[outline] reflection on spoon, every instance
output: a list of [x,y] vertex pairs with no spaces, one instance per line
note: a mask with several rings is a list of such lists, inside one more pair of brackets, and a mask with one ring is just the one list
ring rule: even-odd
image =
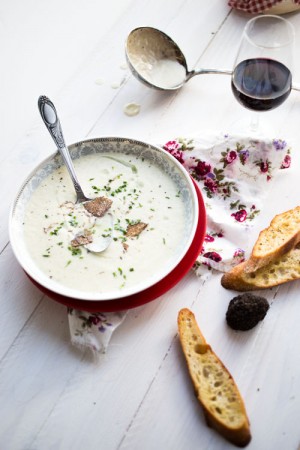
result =
[[[100,220],[102,221],[96,222],[95,228],[98,232],[93,236],[93,240],[90,242],[86,242],[84,245],[90,252],[95,253],[100,253],[104,251],[109,247],[111,243],[113,238],[113,233],[114,225],[113,214],[108,213]],[[99,228],[99,230],[96,229]]]
[[131,31],[127,39],[126,46],[126,56],[129,67],[136,78],[143,82],[150,87],[161,90],[175,90],[180,88],[191,78],[196,75],[203,74],[227,74],[231,75],[232,71],[224,70],[203,69],[188,71],[186,60],[182,52],[174,41],[164,33],[157,29],[150,27],[140,27]]

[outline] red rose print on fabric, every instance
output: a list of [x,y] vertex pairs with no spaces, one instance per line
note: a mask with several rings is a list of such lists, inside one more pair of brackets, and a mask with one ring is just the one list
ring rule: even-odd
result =
[[236,249],[233,255],[233,259],[236,264],[238,264],[244,261],[245,261],[245,251],[243,249],[239,248],[237,249]]
[[247,218],[247,211],[245,209],[241,209],[243,210],[240,210],[236,212],[231,214],[231,216],[235,218],[236,221],[240,222],[244,222]]
[[182,165],[184,162],[183,152],[181,151],[179,143],[176,141],[169,141],[162,147],[166,150],[173,156],[174,156]]
[[222,258],[219,253],[212,251],[211,252],[207,252],[203,254],[203,256],[216,262],[220,262],[222,259]]
[[291,163],[291,156],[288,154],[287,154],[284,159],[281,166],[281,169],[285,169],[290,167]]
[[213,242],[215,240],[214,237],[208,234],[207,234],[204,239],[205,242]]
[[236,221],[241,223],[246,221],[252,221],[260,211],[255,208],[257,207],[253,204],[249,207],[248,212],[246,206],[247,205],[242,204],[238,201],[237,201],[230,204],[230,208],[231,210],[236,209],[235,213],[231,213],[231,217],[233,217]]
[[207,163],[204,161],[198,161],[197,165],[194,168],[195,171],[198,176],[202,177],[206,175],[211,172],[211,165]]

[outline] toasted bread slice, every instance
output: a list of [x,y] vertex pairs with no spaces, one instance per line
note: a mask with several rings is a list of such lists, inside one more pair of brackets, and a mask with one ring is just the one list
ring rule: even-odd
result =
[[222,276],[221,283],[224,288],[239,291],[249,291],[270,288],[293,280],[300,279],[300,248],[296,248],[271,262],[267,265],[251,273],[244,272],[247,262],[240,263]]
[[267,265],[271,261],[290,251],[300,240],[300,206],[295,207],[295,208],[277,215],[272,220],[269,227],[261,231],[253,248],[250,258],[244,267],[244,271],[248,273],[254,272],[260,268]]
[[193,313],[188,309],[182,309],[178,315],[178,325],[181,344],[187,363],[188,368],[194,387],[196,395],[203,409],[207,424],[215,429],[225,438],[232,443],[240,447],[244,447],[250,442],[251,438],[249,422],[243,401],[236,385],[231,375],[223,364],[206,342],[198,326]]

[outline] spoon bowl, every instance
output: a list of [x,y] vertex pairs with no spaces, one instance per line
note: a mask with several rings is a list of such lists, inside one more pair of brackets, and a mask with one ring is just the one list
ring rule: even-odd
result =
[[155,28],[149,27],[138,27],[130,32],[127,39],[125,49],[126,57],[130,70],[136,78],[147,86],[158,90],[169,91],[180,89],[186,82],[196,75],[203,74],[227,74],[231,75],[232,71],[225,70],[203,69],[189,71],[186,60],[184,55],[176,43],[165,33]]

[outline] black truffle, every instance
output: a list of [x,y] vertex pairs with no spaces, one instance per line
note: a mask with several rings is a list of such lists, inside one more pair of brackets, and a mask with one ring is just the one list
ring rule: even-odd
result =
[[265,298],[248,293],[244,293],[233,298],[228,305],[228,309],[226,313],[226,319],[227,323],[232,329],[245,331],[250,329],[257,325],[259,321],[263,320],[269,308],[269,304]]

